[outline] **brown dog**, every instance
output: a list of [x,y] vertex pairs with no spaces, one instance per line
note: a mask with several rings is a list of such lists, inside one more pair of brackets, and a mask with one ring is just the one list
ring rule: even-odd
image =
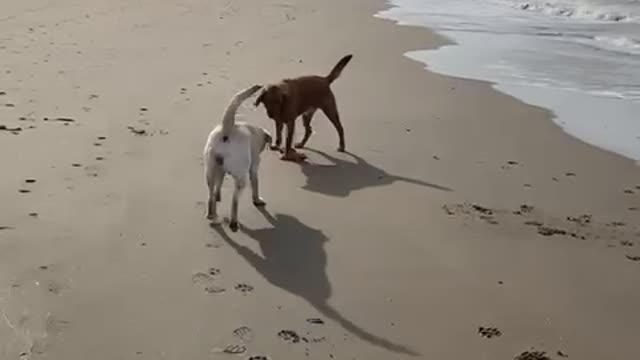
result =
[[291,79],[285,79],[275,84],[266,85],[255,101],[255,107],[261,103],[265,105],[268,117],[274,120],[276,125],[276,137],[275,144],[272,149],[280,149],[283,125],[287,125],[287,136],[282,160],[302,161],[306,156],[295,151],[292,147],[296,119],[302,114],[305,128],[304,138],[294,146],[300,148],[304,147],[312,133],[311,120],[316,110],[320,108],[335,127],[339,137],[339,151],[345,151],[344,131],[339,116],[334,95],[330,87],[331,83],[340,76],[341,72],[351,59],[353,55],[347,55],[339,61],[327,76],[304,76]]

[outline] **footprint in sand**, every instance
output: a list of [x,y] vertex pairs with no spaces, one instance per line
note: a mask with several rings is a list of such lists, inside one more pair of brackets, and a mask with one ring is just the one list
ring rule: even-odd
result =
[[207,283],[213,281],[213,278],[209,275],[205,273],[201,272],[196,273],[192,275],[192,280],[194,284],[200,284]]
[[243,354],[247,351],[247,348],[243,345],[232,344],[227,346],[222,350],[223,353],[232,354],[236,355]]
[[278,332],[277,336],[286,342],[293,343],[299,343],[301,339],[299,335],[294,331],[285,329]]
[[214,348],[211,352],[217,353],[221,353],[233,355],[240,355],[246,353],[247,349],[246,346],[238,344],[229,344],[222,348]]
[[253,330],[250,328],[246,326],[242,326],[232,331],[232,333],[235,337],[240,339],[246,342],[251,341],[253,338]]
[[244,294],[246,294],[251,292],[254,290],[253,286],[247,284],[241,283],[239,284],[238,284],[234,287],[235,289],[236,290]]
[[221,294],[227,291],[226,290],[226,289],[220,286],[214,285],[209,285],[211,286],[206,286],[204,290],[208,293],[211,294]]
[[50,335],[56,335],[60,333],[67,327],[70,325],[70,322],[66,320],[60,319],[55,316],[49,313],[46,319],[45,326],[46,332]]
[[306,321],[311,324],[318,325],[323,325],[324,323],[324,321],[322,319],[318,318],[308,318]]
[[89,165],[84,168],[87,175],[87,176],[94,177],[98,177],[99,173],[101,169],[100,166],[96,165]]
[[533,350],[531,351],[526,351],[514,357],[514,360],[551,360],[551,358],[547,355],[545,351],[541,351]]
[[469,218],[478,218],[484,221],[489,224],[494,225],[500,224],[495,218],[495,211],[489,208],[476,204],[465,203],[460,204],[448,205],[446,204],[441,207],[447,215],[454,216],[462,215]]
[[212,276],[207,273],[202,272],[198,272],[192,275],[192,282],[197,285],[203,286],[203,290],[207,293],[212,294],[221,294],[226,292],[226,288],[213,284],[214,280],[213,276]]
[[248,356],[247,360],[269,360],[271,359],[267,356],[263,355],[254,355],[249,357]]
[[5,125],[0,125],[0,131],[5,131],[9,132],[14,135],[19,135],[20,133],[23,129],[20,127],[9,127]]
[[478,328],[478,333],[483,337],[489,339],[496,337],[500,337],[502,334],[500,330],[494,327],[482,327],[482,326]]
[[133,126],[128,126],[128,128],[133,134],[138,136],[147,135],[147,131],[144,129],[140,129]]

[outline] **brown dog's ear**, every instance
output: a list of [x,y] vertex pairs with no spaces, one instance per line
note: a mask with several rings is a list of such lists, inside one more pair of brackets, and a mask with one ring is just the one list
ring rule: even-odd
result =
[[280,106],[281,106],[280,110],[280,114],[284,114],[287,109],[290,96],[288,87],[286,84],[282,84],[284,85],[278,86],[278,91],[280,94]]

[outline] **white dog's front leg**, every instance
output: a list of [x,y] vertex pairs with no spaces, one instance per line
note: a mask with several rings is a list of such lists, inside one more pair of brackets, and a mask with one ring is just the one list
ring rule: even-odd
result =
[[242,192],[246,185],[246,175],[241,177],[234,177],[235,185],[232,201],[231,208],[231,213],[229,226],[232,231],[235,232],[239,229],[238,218],[238,205],[240,196]]

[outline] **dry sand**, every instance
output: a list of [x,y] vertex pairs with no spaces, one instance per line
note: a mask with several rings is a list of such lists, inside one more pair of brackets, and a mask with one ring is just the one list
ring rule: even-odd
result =
[[[493,91],[488,84],[438,76],[402,56],[404,51],[441,45],[444,41],[428,31],[397,26],[371,17],[383,4],[374,1],[124,0],[3,1],[0,22],[0,124],[0,254],[0,359],[110,360],[119,359],[228,359],[267,356],[273,359],[511,359],[528,350],[543,351],[552,359],[630,359],[639,357],[640,321],[640,210],[640,169],[629,161],[588,146],[563,134],[549,119],[550,114]],[[337,137],[324,116],[316,115],[308,165],[281,162],[273,152],[265,155],[261,181],[268,213],[257,212],[246,195],[239,210],[244,231],[213,230],[204,219],[205,189],[200,155],[207,133],[216,124],[229,97],[241,87],[306,73],[325,73],[347,52],[355,56],[334,86],[346,131],[349,154],[336,153]],[[243,108],[247,120],[272,128],[262,109]],[[221,210],[227,215],[230,192],[227,186]]]

